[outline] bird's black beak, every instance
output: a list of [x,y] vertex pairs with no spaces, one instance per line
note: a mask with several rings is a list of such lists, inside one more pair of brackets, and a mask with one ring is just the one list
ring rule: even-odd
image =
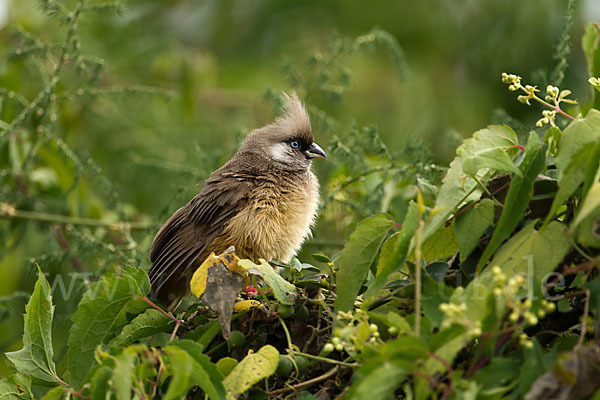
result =
[[306,156],[311,159],[314,158],[326,158],[327,156],[323,149],[318,145],[314,142],[305,152]]

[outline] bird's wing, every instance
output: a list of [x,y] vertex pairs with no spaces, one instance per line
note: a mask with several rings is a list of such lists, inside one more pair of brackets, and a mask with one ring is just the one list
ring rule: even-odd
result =
[[191,268],[199,257],[208,255],[210,245],[219,234],[229,220],[248,204],[249,194],[253,185],[252,176],[232,172],[219,170],[214,173],[205,183],[204,189],[185,206],[176,211],[161,228],[154,239],[150,253],[150,258],[152,265],[149,274],[152,290],[151,295],[163,300],[168,299],[169,294],[174,294],[176,298],[184,294],[194,271]]

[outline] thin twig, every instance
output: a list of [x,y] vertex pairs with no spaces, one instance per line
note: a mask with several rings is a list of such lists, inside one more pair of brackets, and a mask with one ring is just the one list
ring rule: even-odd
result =
[[171,337],[170,335],[169,343],[172,342],[175,337],[176,334],[180,326],[182,321],[181,320],[177,320],[176,324],[173,331],[172,332]]
[[295,385],[275,390],[267,393],[270,396],[275,396],[286,393],[292,391],[297,391],[301,390],[328,379],[336,374],[339,370],[341,366],[336,366],[331,369],[325,373],[319,376],[309,380],[299,383]]
[[312,355],[310,354],[297,351],[294,351],[293,354],[296,355],[304,356],[304,357],[332,364],[335,364],[348,367],[355,368],[359,367],[360,365],[361,364],[355,363],[351,363],[343,361],[336,360],[324,357]]
[[0,203],[0,218],[5,218],[26,219],[53,223],[89,226],[104,227],[111,230],[138,229],[146,229],[151,224],[139,222],[128,222],[124,221],[118,222],[112,222],[96,219],[81,217],[75,217],[35,211],[19,210],[6,203]]
[[494,196],[482,182],[474,175],[472,177],[476,182],[483,190],[494,202],[497,206],[504,207],[504,204],[502,203],[494,197]]
[[415,247],[414,251],[415,255],[415,309],[414,328],[415,336],[420,337],[421,302],[421,237],[424,224],[423,220],[420,217],[419,222],[419,227],[415,233]]
[[144,296],[142,296],[139,298],[148,304],[153,308],[161,312],[162,314],[176,322],[176,324],[182,325],[183,321],[177,318],[164,310],[153,302],[148,298]]
[[579,339],[576,348],[579,348],[582,344],[584,339],[587,332],[587,320],[589,312],[590,292],[589,290],[585,290],[585,293],[586,297],[584,301],[584,312],[582,318],[581,327],[581,331]]

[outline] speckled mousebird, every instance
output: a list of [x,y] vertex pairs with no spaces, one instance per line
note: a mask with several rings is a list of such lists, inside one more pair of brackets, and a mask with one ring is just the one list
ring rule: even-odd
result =
[[152,290],[151,295],[167,304],[172,304],[187,293],[192,274],[211,252],[219,254],[234,245],[237,256],[256,261],[260,258],[289,261],[309,234],[316,215],[319,199],[319,186],[317,178],[310,170],[312,159],[326,157],[325,152],[314,142],[308,113],[296,94],[284,95],[285,105],[284,115],[265,127],[252,131],[245,139],[232,159],[212,173],[204,183],[204,188],[187,204],[176,211],[159,230],[154,239],[150,253],[151,268],[149,274]]

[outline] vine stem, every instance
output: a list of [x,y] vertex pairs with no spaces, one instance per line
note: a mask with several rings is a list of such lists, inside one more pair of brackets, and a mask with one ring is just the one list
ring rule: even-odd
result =
[[547,107],[548,107],[554,111],[555,111],[568,118],[571,120],[575,120],[575,118],[561,109],[559,105],[552,105],[544,100],[540,98],[536,95],[534,93],[534,99]]
[[350,363],[343,361],[336,360],[324,357],[318,356],[313,355],[295,350],[292,342],[291,337],[289,330],[282,317],[278,315],[278,318],[283,329],[285,334],[288,346],[288,351],[292,356],[297,355],[304,356],[304,357],[332,364],[336,364],[349,367],[355,368],[361,366],[357,363]]
[[150,224],[138,222],[127,222],[123,221],[119,222],[112,222],[89,218],[68,216],[35,211],[19,210],[7,203],[0,203],[0,218],[6,218],[25,219],[53,223],[77,225],[87,226],[104,227],[113,230],[133,229],[140,230],[148,228]]
[[584,312],[582,317],[581,328],[581,332],[576,347],[579,348],[582,344],[584,339],[587,332],[587,320],[589,312],[590,292],[589,290],[585,290],[585,296],[586,296],[584,304]]
[[83,398],[88,398],[88,396],[86,396],[79,392],[74,390],[71,386],[57,375],[54,375],[54,378],[62,385],[70,391],[68,392],[76,397]]
[[476,181],[477,185],[481,187],[484,192],[492,199],[497,206],[504,207],[504,204],[502,203],[494,197],[494,196],[482,182],[474,175],[471,177]]
[[414,326],[415,336],[420,337],[421,301],[421,237],[424,224],[423,220],[421,218],[419,221],[419,227],[415,234],[415,282],[415,313]]
[[176,326],[175,324],[174,330],[173,330],[169,340],[169,343],[173,341],[178,330],[181,325],[182,320],[177,319]]
[[148,298],[144,296],[142,296],[139,298],[148,304],[153,308],[157,310],[167,317],[171,319],[176,322],[176,327],[174,331],[174,333],[176,332],[178,328],[183,322],[183,321],[170,314],[165,311],[160,307],[153,302]]
[[275,390],[268,392],[268,396],[274,396],[286,393],[292,391],[297,391],[311,386],[315,384],[325,380],[333,376],[338,372],[340,368],[339,366],[336,366],[331,369],[325,373],[319,376],[309,380],[299,383],[295,385]]
[[296,351],[292,352],[296,355],[304,356],[304,357],[332,364],[335,364],[348,367],[355,368],[361,366],[357,363],[350,363],[343,361],[336,360],[324,357],[312,355],[310,354]]

